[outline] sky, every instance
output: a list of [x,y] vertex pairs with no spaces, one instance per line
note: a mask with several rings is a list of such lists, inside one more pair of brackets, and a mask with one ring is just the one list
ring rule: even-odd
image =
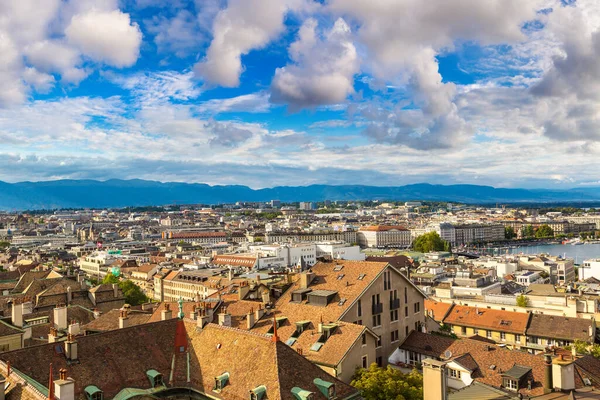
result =
[[66,179],[130,179],[246,185],[255,188],[317,184],[352,184],[391,186],[422,182],[438,184],[468,183],[504,187],[564,188],[600,185],[600,2],[596,0],[41,0],[1,0],[0,5],[0,180],[8,182]]

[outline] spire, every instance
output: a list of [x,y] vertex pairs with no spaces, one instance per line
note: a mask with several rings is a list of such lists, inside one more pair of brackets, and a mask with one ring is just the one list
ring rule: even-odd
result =
[[178,302],[179,306],[179,311],[178,315],[179,319],[183,319],[184,318],[183,305],[183,301],[182,297],[180,297]]
[[50,365],[49,377],[48,396],[48,400],[55,400],[54,391],[53,372],[53,366],[51,362]]
[[273,331],[272,342],[276,342],[280,340],[279,339],[277,332],[277,323],[275,315],[273,315]]

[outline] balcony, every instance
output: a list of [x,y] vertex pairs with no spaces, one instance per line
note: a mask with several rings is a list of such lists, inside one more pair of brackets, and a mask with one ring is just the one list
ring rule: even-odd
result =
[[400,308],[400,299],[394,299],[390,301],[390,310],[394,310]]
[[382,303],[372,304],[372,314],[379,314],[383,312],[383,305]]

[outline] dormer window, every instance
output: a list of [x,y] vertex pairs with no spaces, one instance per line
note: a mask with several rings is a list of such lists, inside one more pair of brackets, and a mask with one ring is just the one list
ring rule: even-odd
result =
[[315,397],[313,392],[308,391],[298,387],[295,387],[291,389],[292,394],[293,394],[295,399],[298,400],[314,400]]
[[103,400],[103,392],[97,387],[93,385],[90,385],[84,388],[85,395],[87,399],[88,400]]
[[153,369],[146,371],[146,374],[150,382],[151,388],[156,388],[162,386],[164,386],[164,383],[162,374],[157,371]]
[[332,383],[321,379],[320,378],[316,378],[312,381],[317,387],[318,390],[328,399],[334,399],[336,396],[336,391],[335,384]]
[[223,388],[227,386],[230,375],[228,372],[224,372],[224,373],[216,377],[215,378],[215,387],[213,390],[217,392],[220,392]]
[[250,391],[250,400],[261,400],[265,398],[266,392],[266,386],[262,385],[260,385]]

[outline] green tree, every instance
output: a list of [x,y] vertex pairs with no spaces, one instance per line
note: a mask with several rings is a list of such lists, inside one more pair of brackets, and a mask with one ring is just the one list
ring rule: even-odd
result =
[[515,231],[513,227],[511,226],[506,226],[505,229],[505,239],[511,240],[517,236]]
[[121,289],[125,298],[127,304],[129,304],[133,306],[142,304],[149,301],[146,295],[142,292],[141,288],[136,285],[130,280],[125,280],[120,282],[119,286]]
[[353,378],[351,385],[358,389],[365,400],[412,400],[423,399],[423,379],[421,374],[415,369],[409,374],[405,374],[389,366],[386,368],[380,368],[374,363],[367,369],[358,369]]
[[546,224],[542,224],[535,232],[535,237],[538,238],[545,238],[554,237],[554,232],[552,228],[548,225]]
[[535,232],[532,225],[523,225],[521,229],[521,237],[526,238],[530,238],[534,237],[535,233]]
[[448,243],[441,239],[441,238],[437,232],[433,231],[419,236],[414,239],[413,244],[413,250],[420,252],[425,253],[433,251],[449,251],[450,249],[449,243]]
[[119,284],[120,282],[119,278],[112,274],[113,273],[109,273],[103,278],[102,283],[105,284]]
[[5,249],[9,247],[10,246],[10,242],[6,241],[0,241],[0,249]]
[[520,294],[516,299],[517,306],[522,307],[528,307],[529,303],[529,301],[528,297],[523,294]]
[[581,354],[586,355],[588,354],[600,359],[600,344],[590,344],[586,342],[578,340],[575,340],[573,346],[568,346],[567,345],[566,349],[571,350],[574,345],[576,350],[577,354]]

